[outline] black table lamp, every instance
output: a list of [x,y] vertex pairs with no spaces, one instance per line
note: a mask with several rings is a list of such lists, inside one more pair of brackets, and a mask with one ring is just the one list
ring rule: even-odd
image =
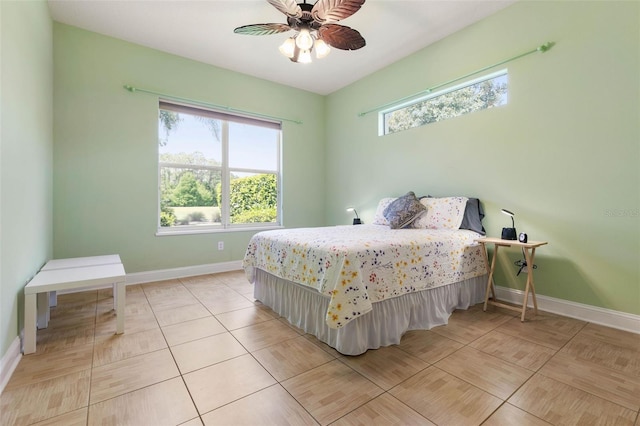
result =
[[355,215],[355,217],[353,220],[353,225],[357,225],[362,224],[361,220],[358,215],[356,209],[352,207],[350,207],[346,209],[350,212],[353,211]]
[[502,231],[501,238],[505,240],[517,240],[517,234],[515,226],[514,217],[514,213],[508,210],[502,208],[501,212],[509,216],[511,216],[512,222],[512,227],[510,228],[502,228]]

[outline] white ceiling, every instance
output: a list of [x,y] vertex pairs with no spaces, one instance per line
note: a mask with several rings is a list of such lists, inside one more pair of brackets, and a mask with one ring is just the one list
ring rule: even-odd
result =
[[438,40],[492,14],[517,0],[490,0],[367,0],[359,11],[340,23],[358,30],[368,43],[365,47],[356,51],[342,51],[335,49],[325,58],[306,64],[293,63],[279,53],[278,47],[290,34],[286,33],[264,36],[253,36],[234,34],[233,29],[239,26],[258,23],[286,23],[285,16],[264,0],[48,0],[53,20],[63,23],[227,69],[324,95],[335,91],[363,77],[421,49]]

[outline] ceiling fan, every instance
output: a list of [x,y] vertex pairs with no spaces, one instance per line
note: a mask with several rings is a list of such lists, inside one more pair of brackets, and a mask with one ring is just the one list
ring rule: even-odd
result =
[[297,32],[280,46],[280,52],[294,62],[305,63],[311,62],[311,51],[315,49],[317,58],[321,58],[327,55],[330,50],[329,46],[342,50],[356,50],[365,46],[366,42],[359,32],[349,27],[334,23],[352,15],[360,9],[366,0],[319,0],[313,5],[306,2],[298,3],[294,0],[266,0],[278,10],[287,16],[287,24],[275,23],[256,24],[241,26],[234,29],[234,33],[250,35],[268,35],[281,33],[293,30]]

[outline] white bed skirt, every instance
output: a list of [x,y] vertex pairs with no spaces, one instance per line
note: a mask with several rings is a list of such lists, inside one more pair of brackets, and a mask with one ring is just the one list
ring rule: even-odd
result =
[[470,306],[484,301],[484,295],[487,282],[487,274],[457,283],[442,286],[373,303],[373,310],[353,320],[340,329],[329,328],[325,322],[329,299],[315,290],[274,276],[262,270],[257,269],[255,274],[254,289],[254,297],[297,327],[311,334],[343,354],[348,355],[360,355],[368,350],[399,343],[403,334],[411,330],[428,329],[448,323],[448,318],[455,309],[466,309]]

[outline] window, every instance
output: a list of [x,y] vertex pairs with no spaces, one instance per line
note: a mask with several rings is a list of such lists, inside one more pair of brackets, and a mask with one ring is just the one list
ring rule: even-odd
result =
[[384,135],[440,121],[476,111],[507,104],[507,84],[508,78],[507,69],[470,81],[455,86],[438,92],[432,93],[380,112],[379,121],[380,125],[379,134]]
[[158,132],[159,136],[159,197],[158,234],[206,232],[251,227],[271,227],[280,225],[280,158],[281,124],[197,107],[173,103],[161,100],[159,104]]

